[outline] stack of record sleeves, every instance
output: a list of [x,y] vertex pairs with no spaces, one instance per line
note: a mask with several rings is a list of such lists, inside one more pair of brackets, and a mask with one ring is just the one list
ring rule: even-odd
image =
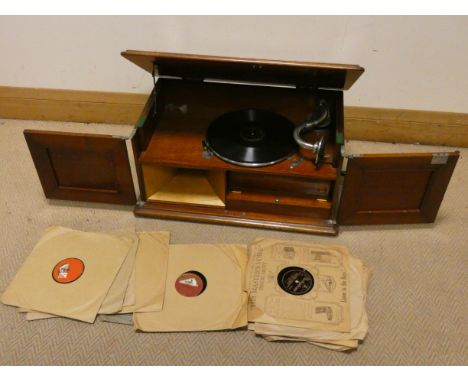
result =
[[137,331],[152,332],[208,331],[248,328],[269,341],[301,341],[340,351],[355,349],[367,334],[367,318],[365,307],[368,272],[360,260],[351,256],[345,247],[259,238],[249,246],[238,244],[196,244],[170,245],[170,232],[136,232],[129,230],[96,233],[79,231],[63,227],[50,227],[36,245],[2,296],[1,301],[5,304],[15,306],[29,321],[62,317],[93,323],[98,316],[100,321],[132,325]]
[[169,245],[170,234],[166,232],[139,232],[125,231],[102,233],[84,232],[62,227],[49,227],[22,266],[1,298],[4,304],[15,306],[29,321],[62,317],[93,323],[98,316],[100,321],[133,325],[136,330],[148,332],[227,330],[247,326],[247,296],[244,279],[247,262],[247,246],[238,244],[217,244]]
[[137,311],[158,310],[162,309],[169,239],[169,232],[143,232],[138,234],[131,230],[103,233],[85,232],[63,227],[50,227],[36,245],[2,296],[1,301],[5,304],[15,306],[25,314],[27,320],[35,320],[62,317],[93,323],[98,315],[118,315]]
[[366,335],[368,327],[365,305],[368,280],[368,271],[360,260],[350,255],[346,247],[331,245],[324,245],[266,239],[257,239],[249,248],[249,261],[247,275],[247,286],[249,294],[248,315],[249,329],[269,341],[301,341],[340,351],[355,349]]

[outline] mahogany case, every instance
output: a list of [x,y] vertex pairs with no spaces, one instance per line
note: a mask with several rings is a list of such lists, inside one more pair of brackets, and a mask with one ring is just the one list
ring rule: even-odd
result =
[[[131,136],[127,138],[87,134],[78,134],[25,130],[25,136],[47,198],[126,204],[136,204],[135,215],[142,216],[238,225],[334,235],[338,234],[338,224],[375,224],[420,223],[434,221],[458,157],[458,152],[415,154],[383,154],[344,156],[343,90],[349,88],[364,71],[360,66],[187,55],[152,52],[126,51],[122,55],[155,76],[155,86]],[[212,121],[226,112],[249,108],[271,111],[287,118],[297,126],[315,109],[319,99],[326,99],[331,111],[331,123],[323,134],[326,140],[325,162],[317,168],[304,151],[297,150],[290,158],[273,165],[253,168],[230,164],[209,153],[203,145],[206,130]],[[137,179],[132,180],[129,158],[135,161]],[[313,143],[318,136],[311,132],[305,139]],[[131,140],[133,155],[128,154],[126,140]],[[136,202],[135,188],[139,189],[139,198]]]

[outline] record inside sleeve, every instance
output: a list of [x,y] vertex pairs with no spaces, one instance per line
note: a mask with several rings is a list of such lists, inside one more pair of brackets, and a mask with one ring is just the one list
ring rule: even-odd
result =
[[197,271],[191,270],[192,271],[185,272],[178,277],[175,283],[175,287],[178,293],[186,297],[196,297],[203,293],[207,285],[207,281],[205,276],[201,273]]
[[210,245],[206,244],[193,244],[191,245],[169,245],[170,252],[163,309],[159,312],[135,313],[134,318],[135,328],[142,331],[153,332],[188,331],[226,330],[248,325],[246,307],[247,295],[244,285],[244,272],[247,259],[247,251],[245,245],[227,244]]
[[114,281],[129,253],[134,243],[134,238],[126,232],[119,234],[85,232],[62,227],[53,227],[47,231],[36,245],[19,270],[9,286],[2,295],[1,300],[4,304],[21,307],[31,311],[41,312],[93,323],[96,316]]
[[303,295],[310,292],[314,285],[314,278],[310,272],[306,269],[301,267],[291,266],[293,267],[287,267],[281,270],[278,274],[277,281],[281,288],[287,293],[294,295]]

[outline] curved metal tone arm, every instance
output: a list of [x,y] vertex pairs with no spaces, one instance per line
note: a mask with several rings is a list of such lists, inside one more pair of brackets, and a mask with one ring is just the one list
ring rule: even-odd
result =
[[[319,142],[313,143],[307,142],[301,138],[301,134],[311,130],[317,127],[323,127],[327,126],[330,122],[330,113],[328,105],[325,100],[321,99],[318,106],[317,110],[300,125],[296,127],[293,133],[294,139],[299,146],[303,148],[313,150],[315,153],[319,148]],[[311,118],[317,114],[316,118],[313,119]]]

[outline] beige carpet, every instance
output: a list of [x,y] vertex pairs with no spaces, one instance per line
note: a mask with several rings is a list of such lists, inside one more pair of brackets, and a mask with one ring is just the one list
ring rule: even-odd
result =
[[[44,320],[28,323],[13,307],[0,306],[0,364],[120,365],[226,365],[319,365],[468,364],[467,315],[468,223],[468,149],[463,150],[435,224],[344,228],[337,238],[182,222],[135,218],[131,208],[73,202],[49,201],[45,199],[22,133],[23,128],[109,132],[123,134],[129,131],[129,127],[29,121],[0,120],[0,214],[1,224],[0,291],[4,290],[46,227],[50,225],[61,225],[84,230],[107,230],[133,226],[140,230],[171,230],[173,243],[248,243],[259,235],[323,243],[344,244],[372,270],[368,301],[369,335],[358,350],[349,354],[343,354],[300,343],[269,343],[247,331],[206,333],[146,334],[133,332],[132,327],[98,322],[92,325],[65,319]],[[350,149],[357,151],[426,151],[436,149],[432,147],[351,142]]]

